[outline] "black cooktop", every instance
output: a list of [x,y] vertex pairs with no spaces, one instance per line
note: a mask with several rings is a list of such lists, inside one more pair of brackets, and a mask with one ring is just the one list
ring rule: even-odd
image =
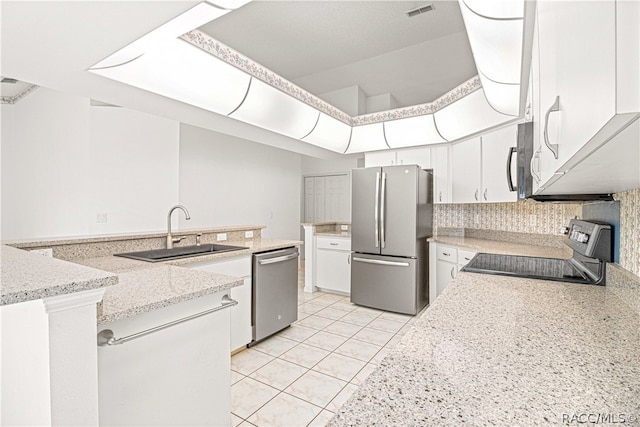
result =
[[575,258],[571,259],[559,259],[496,254],[478,253],[461,271],[489,274],[568,282],[586,284],[603,284],[604,272],[604,263],[591,259],[581,259],[579,263]]

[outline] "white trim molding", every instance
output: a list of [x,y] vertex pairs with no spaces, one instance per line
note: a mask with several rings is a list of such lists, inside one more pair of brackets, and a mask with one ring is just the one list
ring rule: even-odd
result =
[[1,96],[0,99],[0,104],[14,104],[35,90],[40,86],[33,84],[32,84],[16,95],[11,97],[12,96]]

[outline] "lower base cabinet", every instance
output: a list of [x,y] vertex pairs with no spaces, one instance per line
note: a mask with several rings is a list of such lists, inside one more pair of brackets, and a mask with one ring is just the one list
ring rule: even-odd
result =
[[316,239],[316,281],[315,286],[321,289],[321,290],[343,294],[350,294],[351,288],[351,251],[350,238],[346,237],[338,237],[318,236]]
[[464,267],[474,256],[475,252],[468,251],[455,246],[435,243],[436,242],[430,242],[430,285],[432,288],[430,291],[430,302],[432,302],[449,284],[455,277],[462,267]]
[[252,295],[252,274],[251,265],[252,259],[250,255],[247,255],[215,261],[196,263],[185,265],[190,268],[244,278],[244,282],[241,286],[230,289],[230,297],[239,303],[235,306],[230,308],[231,324],[231,352],[243,348],[252,341],[251,313]]

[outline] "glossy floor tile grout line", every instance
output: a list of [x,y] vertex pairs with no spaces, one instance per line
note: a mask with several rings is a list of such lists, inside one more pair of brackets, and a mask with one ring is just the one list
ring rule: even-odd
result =
[[298,320],[290,327],[257,345],[234,355],[231,363],[232,373],[232,425],[245,427],[255,425],[323,426],[376,367],[409,329],[414,317],[376,310],[351,304],[348,297],[324,292],[303,293],[305,264],[301,263],[299,275]]

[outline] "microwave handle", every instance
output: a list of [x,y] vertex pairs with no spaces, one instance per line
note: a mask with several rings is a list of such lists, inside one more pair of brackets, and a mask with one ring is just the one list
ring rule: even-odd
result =
[[507,182],[510,193],[516,191],[516,187],[514,186],[512,177],[511,168],[513,156],[513,154],[517,152],[517,148],[515,147],[509,147],[509,150],[507,158],[506,168]]

